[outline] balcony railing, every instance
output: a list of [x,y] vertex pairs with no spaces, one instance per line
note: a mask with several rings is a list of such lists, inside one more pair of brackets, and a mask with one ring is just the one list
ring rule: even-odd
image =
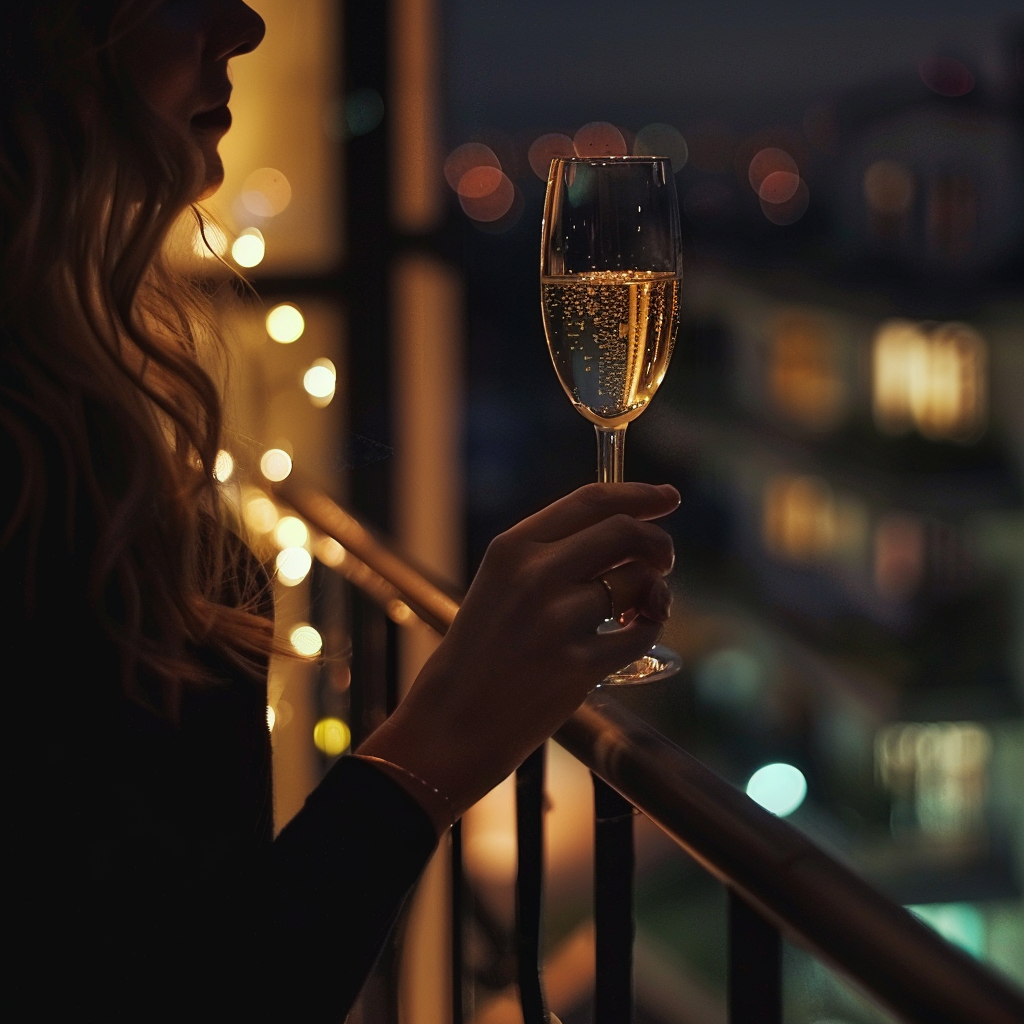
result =
[[[597,691],[555,735],[559,743],[592,771],[595,789],[595,892],[596,968],[595,1021],[599,1024],[625,1024],[632,1018],[633,868],[633,808],[650,818],[698,863],[726,886],[729,894],[728,995],[730,1024],[779,1024],[782,1020],[782,935],[846,976],[900,1019],[921,1024],[1021,1024],[1024,1020],[1024,998],[1012,985],[957,948],[811,842],[804,834],[769,812],[672,743],[637,716]],[[442,634],[453,621],[458,605],[322,493],[289,479],[276,492],[317,530],[341,544],[347,553],[337,570],[392,613],[398,600],[423,622]],[[538,751],[517,772],[518,875],[517,880],[518,983],[525,1024],[549,1021],[540,966],[544,760]],[[460,982],[456,979],[455,1022],[462,1024]],[[454,964],[459,970],[461,939],[456,915]]]

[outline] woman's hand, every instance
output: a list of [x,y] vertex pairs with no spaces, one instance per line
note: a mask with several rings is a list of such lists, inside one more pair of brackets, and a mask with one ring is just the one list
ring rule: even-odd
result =
[[[672,569],[674,554],[668,533],[648,521],[668,514],[679,505],[679,493],[670,486],[625,483],[587,485],[516,525],[491,543],[454,623],[396,713],[360,747],[360,752],[401,766],[445,795],[458,815],[506,777],[527,755],[565,721],[603,677],[643,655],[658,638],[669,613],[670,594],[663,577]],[[627,623],[623,629],[599,635],[595,630],[613,611]]]

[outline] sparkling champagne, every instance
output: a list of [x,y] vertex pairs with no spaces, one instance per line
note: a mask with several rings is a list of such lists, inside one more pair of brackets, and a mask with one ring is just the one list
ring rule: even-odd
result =
[[560,382],[577,410],[596,426],[606,429],[624,426],[643,411],[665,376],[673,348],[678,318],[679,277],[674,273],[637,271],[594,271],[562,276],[541,276],[543,318],[549,349]]

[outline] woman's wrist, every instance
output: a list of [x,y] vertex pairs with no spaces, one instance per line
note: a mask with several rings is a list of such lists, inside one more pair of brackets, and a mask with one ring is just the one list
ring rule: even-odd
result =
[[437,787],[402,765],[390,759],[365,752],[361,749],[353,755],[361,760],[374,764],[410,794],[429,816],[439,838],[453,825],[459,816],[451,799]]

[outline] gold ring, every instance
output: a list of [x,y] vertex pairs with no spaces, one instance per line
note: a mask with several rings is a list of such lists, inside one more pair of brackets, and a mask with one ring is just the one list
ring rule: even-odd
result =
[[613,620],[618,618],[615,607],[615,600],[613,591],[609,583],[604,578],[598,577],[597,580],[604,588],[607,593],[609,601],[609,614],[607,618]]

